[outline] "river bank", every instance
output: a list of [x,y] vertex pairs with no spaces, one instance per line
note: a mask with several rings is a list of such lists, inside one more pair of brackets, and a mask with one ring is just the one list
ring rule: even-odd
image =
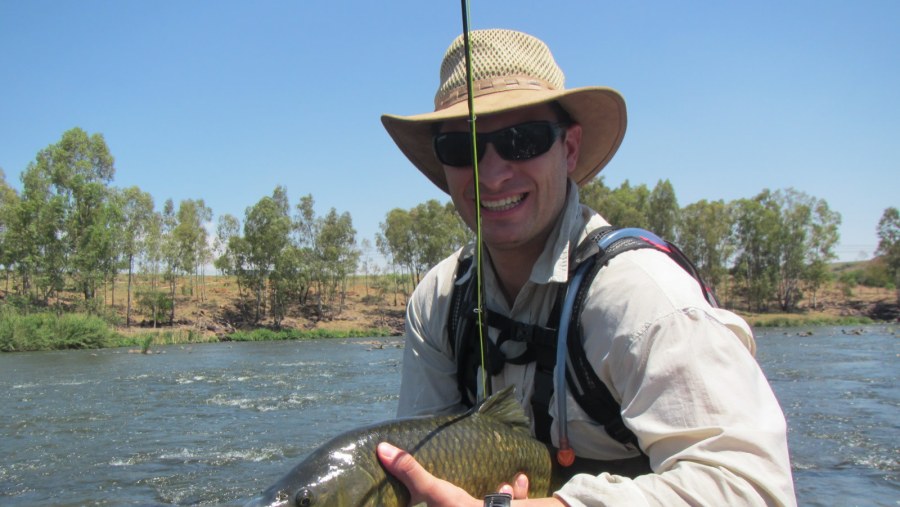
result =
[[[308,297],[309,304],[295,306],[278,322],[266,314],[256,322],[246,310],[249,301],[242,300],[236,282],[231,277],[207,277],[202,286],[185,286],[176,291],[174,323],[154,323],[141,314],[141,308],[132,308],[132,326],[125,326],[127,308],[122,294],[126,293],[125,287],[111,288],[105,296],[104,319],[72,312],[60,315],[47,311],[17,313],[6,307],[0,316],[0,351],[17,351],[86,348],[128,347],[131,352],[151,353],[159,345],[240,341],[256,341],[397,336],[403,333],[406,298],[403,294],[378,294],[364,278],[351,285],[340,304],[318,304],[317,298]],[[752,313],[734,309],[755,328],[776,327],[808,328],[815,326],[858,326],[877,321],[876,316],[897,315],[894,290],[858,286],[851,294],[829,286],[818,294],[815,308],[805,307],[794,313]],[[77,295],[72,295],[66,306],[77,307]],[[733,302],[725,301],[723,306],[733,306]]]
[[[208,287],[206,301],[194,301],[187,297],[178,301],[176,325],[161,328],[156,332],[173,334],[171,340],[187,339],[210,341],[253,341],[271,339],[289,339],[402,335],[407,297],[401,294],[376,296],[374,290],[363,282],[354,283],[345,295],[344,303],[339,307],[325,305],[321,311],[313,305],[298,308],[276,326],[272,318],[264,318],[257,324],[243,321],[236,309],[239,301],[233,282],[219,277]],[[843,326],[862,325],[878,321],[879,309],[889,305],[897,313],[896,294],[893,290],[873,287],[857,287],[850,294],[831,283],[817,294],[815,307],[809,304],[803,305],[795,312],[746,312],[732,301],[723,301],[723,306],[728,307],[743,317],[755,328],[778,327]],[[115,330],[125,336],[147,332],[147,322],[140,326],[129,328],[119,327]]]

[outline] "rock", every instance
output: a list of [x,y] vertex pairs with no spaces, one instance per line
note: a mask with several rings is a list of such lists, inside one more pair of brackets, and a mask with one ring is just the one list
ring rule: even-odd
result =
[[900,305],[893,303],[889,303],[885,301],[879,301],[870,308],[868,312],[869,317],[876,320],[896,322],[900,322]]

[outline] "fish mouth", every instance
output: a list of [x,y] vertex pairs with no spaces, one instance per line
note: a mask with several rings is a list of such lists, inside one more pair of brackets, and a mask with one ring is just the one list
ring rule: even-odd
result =
[[266,492],[251,499],[242,506],[244,507],[286,507],[290,504],[288,493],[284,490],[279,490],[274,495],[268,492]]
[[528,195],[527,192],[510,196],[500,199],[491,200],[483,199],[481,201],[481,208],[487,211],[497,212],[511,209],[519,205]]

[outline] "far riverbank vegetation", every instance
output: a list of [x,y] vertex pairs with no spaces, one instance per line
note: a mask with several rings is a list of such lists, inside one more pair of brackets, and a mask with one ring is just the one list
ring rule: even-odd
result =
[[[202,199],[166,200],[158,210],[154,197],[136,187],[114,187],[115,161],[101,133],[90,135],[76,126],[39,153],[22,172],[18,188],[9,185],[0,169],[0,264],[5,278],[0,288],[0,351],[10,351],[127,346],[146,352],[158,344],[234,340],[255,340],[397,335],[402,332],[405,300],[428,269],[473,238],[448,202],[428,201],[411,208],[388,211],[375,238],[358,240],[350,214],[333,209],[319,216],[311,192],[292,205],[284,185],[247,207],[242,219],[225,213],[216,217]],[[670,181],[660,179],[653,188],[624,182],[617,188],[606,187],[601,176],[582,188],[582,200],[616,225],[647,228],[679,245],[697,266],[724,306],[742,314],[754,325],[788,325],[866,322],[870,318],[895,319],[900,277],[900,214],[891,207],[872,223],[880,241],[875,259],[850,263],[835,263],[841,216],[823,200],[794,189],[764,190],[754,196],[728,202],[703,200],[680,207]]]

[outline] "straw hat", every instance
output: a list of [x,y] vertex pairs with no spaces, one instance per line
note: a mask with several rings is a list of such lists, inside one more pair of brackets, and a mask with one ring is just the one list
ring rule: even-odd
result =
[[[511,30],[492,29],[471,31],[470,36],[474,87],[474,108],[477,115],[481,116],[554,101],[558,101],[574,120],[582,126],[583,134],[578,163],[571,177],[580,186],[588,182],[610,161],[621,143],[626,127],[626,109],[623,97],[614,89],[603,87],[564,88],[564,76],[545,43],[531,35]],[[411,116],[382,115],[382,123],[400,149],[419,170],[444,191],[448,189],[442,165],[434,154],[432,141],[435,123],[468,117],[467,90],[464,39],[460,35],[449,47],[442,61],[439,87],[435,97],[434,112]]]

